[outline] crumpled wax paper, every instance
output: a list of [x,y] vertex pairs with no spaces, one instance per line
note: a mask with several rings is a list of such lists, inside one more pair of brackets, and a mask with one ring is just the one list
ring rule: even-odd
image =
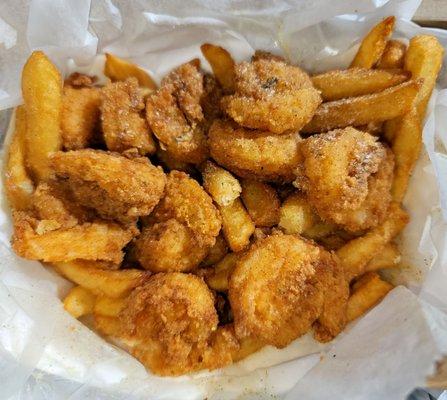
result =
[[[285,398],[290,399],[403,399],[413,388],[424,384],[425,377],[434,371],[434,362],[447,352],[447,226],[445,221],[447,214],[447,159],[447,80],[444,70],[440,76],[438,89],[432,99],[424,130],[424,150],[413,175],[405,202],[412,218],[401,239],[404,268],[389,275],[399,285],[377,307],[352,324],[332,342],[326,345],[316,343],[308,334],[281,350],[268,347],[237,364],[218,371],[204,372],[177,378],[160,378],[148,373],[139,362],[123,351],[106,342],[63,310],[60,300],[72,285],[41,264],[17,258],[10,248],[11,222],[4,195],[0,196],[0,365],[1,399],[233,399]],[[447,33],[439,30],[422,29],[409,21],[419,5],[420,0],[301,0],[220,1],[216,0],[167,1],[147,0],[8,0],[0,3],[0,110],[20,104],[20,71],[31,50],[43,49],[65,74],[70,70],[97,71],[101,66],[101,57],[94,57],[107,51],[128,58],[147,69],[158,80],[173,67],[200,55],[199,47],[204,41],[223,45],[238,60],[246,59],[258,48],[286,55],[290,60],[313,72],[347,65],[354,53],[362,36],[383,16],[396,15],[398,19],[395,37],[403,39],[425,32],[435,34],[447,47]]]

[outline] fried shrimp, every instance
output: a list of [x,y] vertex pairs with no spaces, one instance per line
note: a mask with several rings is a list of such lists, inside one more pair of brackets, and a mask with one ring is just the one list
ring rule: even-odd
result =
[[131,294],[125,307],[119,315],[123,331],[121,335],[130,344],[131,352],[137,358],[147,367],[159,375],[178,375],[190,372],[203,366],[200,361],[200,356],[207,347],[212,334],[217,329],[218,318],[214,303],[214,296],[202,279],[190,274],[176,273],[160,273],[150,277],[147,283],[135,289]]
[[61,184],[80,205],[96,210],[99,215],[104,218],[124,221],[149,214],[162,197],[166,180],[161,168],[154,166],[145,158],[128,159],[115,153],[109,153],[97,150],[86,149],[76,151],[58,152],[53,155],[51,161],[52,166]]
[[335,257],[321,248],[296,236],[277,234],[257,241],[252,247],[238,262],[229,282],[229,298],[234,317],[235,332],[239,339],[255,337],[263,343],[279,347],[285,347],[292,341],[307,332],[318,319],[318,330],[325,333],[315,335],[325,340],[337,334],[344,326],[346,305],[349,289]]
[[383,220],[391,200],[390,189],[392,183],[394,162],[392,153],[372,135],[352,128],[347,128],[313,136],[301,142],[299,146],[303,157],[303,163],[297,170],[296,186],[305,192],[309,201],[323,220],[341,225],[349,231],[359,231],[376,226]]
[[237,175],[244,178],[252,178],[264,181],[279,182],[289,182],[294,180],[294,171],[299,164],[300,160],[298,148],[298,143],[301,139],[298,134],[294,133],[279,135],[274,135],[265,131],[255,131],[240,127],[229,121],[215,120],[210,129],[208,141],[211,155],[218,163]]
[[187,163],[199,164],[207,158],[208,153],[204,128],[204,116],[200,102],[204,94],[203,77],[194,63],[188,63],[180,66],[163,79],[161,88],[148,97],[146,105],[146,118],[154,133],[160,142],[161,148],[166,151],[174,158]]
[[144,103],[143,94],[136,78],[129,78],[123,82],[116,82],[107,84],[102,90],[102,95],[101,116],[104,138],[107,148],[112,151],[121,152],[131,149],[137,149],[139,154],[143,155],[155,153],[156,147],[145,118],[141,114],[144,108]]
[[258,57],[252,62],[242,62],[235,67],[236,85],[235,94],[223,97],[222,106],[228,115],[241,125],[250,128],[265,130],[278,134],[288,131],[298,131],[309,122],[322,100],[318,91],[314,88],[308,75],[299,68],[273,58]]

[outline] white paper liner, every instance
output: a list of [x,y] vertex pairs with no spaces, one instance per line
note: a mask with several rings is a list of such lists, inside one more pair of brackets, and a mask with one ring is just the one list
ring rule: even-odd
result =
[[[401,399],[415,387],[423,384],[426,376],[433,371],[434,361],[447,351],[447,226],[444,219],[447,211],[447,161],[445,149],[447,138],[447,88],[447,78],[443,71],[439,81],[440,90],[432,101],[424,132],[425,150],[413,175],[405,202],[412,218],[402,237],[403,261],[408,267],[392,276],[395,282],[407,285],[393,290],[380,305],[352,324],[333,343],[323,346],[307,335],[281,350],[266,348],[243,361],[220,371],[206,372],[178,378],[160,378],[147,373],[141,364],[123,351],[109,344],[63,310],[60,300],[71,285],[38,263],[20,259],[11,252],[9,242],[11,226],[4,194],[0,199],[0,367],[1,397],[19,399],[198,399],[269,398],[273,395],[295,399]],[[399,18],[396,37],[406,38],[425,32],[434,33],[447,46],[447,32],[422,29],[408,21],[419,4],[418,0],[382,0],[333,2],[329,0],[238,2],[225,2],[206,0],[161,2],[157,1],[77,0],[35,0],[18,7],[16,3],[0,4],[0,55],[0,110],[20,103],[20,71],[30,49],[43,48],[64,72],[74,69],[69,57],[88,70],[95,54],[109,51],[130,58],[150,71],[158,80],[173,67],[200,55],[199,45],[206,41],[223,45],[238,60],[246,59],[256,47],[285,54],[295,62],[314,71],[346,66],[360,38],[383,16],[393,14]]]

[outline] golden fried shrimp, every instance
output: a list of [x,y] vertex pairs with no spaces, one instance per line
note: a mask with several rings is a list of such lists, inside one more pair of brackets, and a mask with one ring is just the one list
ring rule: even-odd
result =
[[228,115],[241,125],[250,128],[265,130],[278,134],[288,131],[298,131],[309,122],[322,100],[318,91],[314,88],[308,75],[299,68],[285,63],[272,57],[258,57],[252,62],[242,62],[235,67],[236,83],[236,90],[235,94],[223,97],[222,106]]
[[127,220],[146,215],[150,213],[163,195],[166,178],[160,167],[153,166],[146,158],[128,159],[115,153],[109,153],[97,150],[86,149],[66,152],[58,152],[53,155],[51,161],[52,167],[63,185],[80,205],[96,210],[101,217],[108,219]]
[[390,190],[392,180],[394,163],[392,153],[372,135],[349,127],[347,128],[313,136],[300,143],[300,148],[303,158],[303,164],[296,170],[297,176],[295,185],[306,193],[307,198],[322,219],[326,221],[341,225],[351,231],[358,231],[373,227],[380,223],[383,219],[391,201]]
[[155,373],[161,375],[178,375],[190,372],[201,367],[200,356],[207,347],[209,338],[217,328],[218,318],[214,303],[213,295],[201,278],[193,275],[180,273],[160,273],[150,277],[146,283],[133,291],[128,299],[126,306],[119,315],[123,331],[121,336],[129,342],[132,354]]
[[61,129],[63,147],[67,150],[75,150],[85,148],[99,141],[99,132],[101,93],[100,89],[96,87],[87,87],[71,86],[66,84],[63,89]]
[[142,267],[153,272],[189,271],[197,267],[206,256],[208,252],[208,248],[200,245],[196,239],[194,233],[191,229],[174,219],[170,219],[164,222],[156,223],[150,226],[144,228],[141,234],[135,242],[135,255]]
[[[234,317],[235,332],[239,339],[255,337],[262,343],[285,348],[291,341],[308,332],[316,320],[323,328],[317,328],[326,334],[334,336],[342,329],[345,323],[345,310],[349,289],[336,259],[329,253],[317,246],[296,236],[277,234],[258,240],[246,254],[242,256],[230,278],[229,289],[229,298]],[[331,294],[334,283],[337,288],[337,295]],[[328,338],[317,334],[316,337]]]
[[221,223],[219,213],[213,203],[211,198],[199,184],[198,182],[191,178],[185,173],[177,171],[172,171],[168,176],[166,186],[165,195],[153,212],[150,217],[151,221],[162,222],[173,218],[190,229],[193,233],[199,245],[208,248],[214,245],[216,238],[220,231]]
[[207,158],[208,152],[203,123],[204,118],[200,102],[204,93],[203,82],[203,77],[196,66],[191,63],[187,63],[180,66],[163,79],[161,88],[156,92],[148,96],[146,106],[146,118],[155,135],[159,139],[161,148],[166,151],[174,158],[187,163],[199,164]]
[[144,102],[142,90],[138,87],[138,82],[136,78],[129,78],[123,82],[116,82],[107,84],[102,90],[101,118],[104,138],[107,148],[112,151],[121,152],[131,149],[137,149],[140,155],[155,153],[156,149],[155,144],[145,118],[141,114],[144,108]]
[[289,182],[294,180],[294,171],[299,164],[300,158],[298,149],[299,135],[295,133],[279,135],[273,135],[269,132],[249,130],[238,126],[231,122],[222,120],[215,120],[210,129],[208,141],[211,155],[218,163],[240,177],[275,182]]

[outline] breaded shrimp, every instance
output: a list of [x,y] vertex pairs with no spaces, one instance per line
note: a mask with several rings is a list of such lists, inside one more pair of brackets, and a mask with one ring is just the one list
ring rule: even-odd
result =
[[[318,319],[325,334],[334,336],[344,327],[346,305],[349,289],[335,257],[321,248],[294,235],[276,234],[255,242],[247,253],[240,258],[230,279],[229,288],[229,297],[234,317],[235,332],[239,339],[254,337],[263,343],[279,347],[285,347],[292,341],[307,332]],[[330,294],[337,286],[337,296]],[[323,339],[329,339],[322,334]]]
[[235,67],[236,85],[235,94],[223,97],[222,105],[227,114],[243,127],[265,130],[278,134],[288,131],[299,131],[312,117],[322,100],[318,91],[314,88],[308,75],[299,68],[273,58],[257,57],[253,62],[242,62]]
[[384,145],[377,141],[377,138],[367,133],[350,127],[312,136],[300,143],[300,148],[304,163],[296,170],[297,178],[294,184],[305,192],[309,201],[323,220],[341,225],[351,231],[359,231],[376,226],[383,220],[391,200],[390,189],[392,181],[394,161],[391,151]]
[[145,119],[141,114],[144,108],[144,102],[142,90],[138,87],[138,82],[136,78],[129,78],[123,82],[116,82],[107,84],[102,90],[101,118],[104,138],[107,148],[112,151],[121,152],[131,149],[137,149],[140,155],[155,153],[156,147],[149,128]]
[[161,148],[180,161],[195,164],[199,164],[207,158],[208,153],[204,128],[203,124],[204,118],[200,103],[204,93],[203,84],[203,77],[196,66],[191,63],[186,63],[176,69],[163,79],[161,88],[148,97],[146,105],[146,118],[155,135],[159,139]]
[[146,158],[128,159],[115,153],[109,153],[98,150],[85,149],[76,151],[64,152],[58,152],[52,155],[51,164],[62,185],[68,190],[76,201],[82,206],[95,209],[102,218],[124,221],[141,216],[148,215],[163,196],[166,178],[160,167],[153,166]]
[[301,139],[297,133],[274,135],[266,131],[250,130],[236,126],[233,122],[222,120],[215,120],[210,129],[208,141],[211,155],[218,163],[240,177],[275,182],[291,182],[294,178],[294,171],[300,163],[298,144]]

